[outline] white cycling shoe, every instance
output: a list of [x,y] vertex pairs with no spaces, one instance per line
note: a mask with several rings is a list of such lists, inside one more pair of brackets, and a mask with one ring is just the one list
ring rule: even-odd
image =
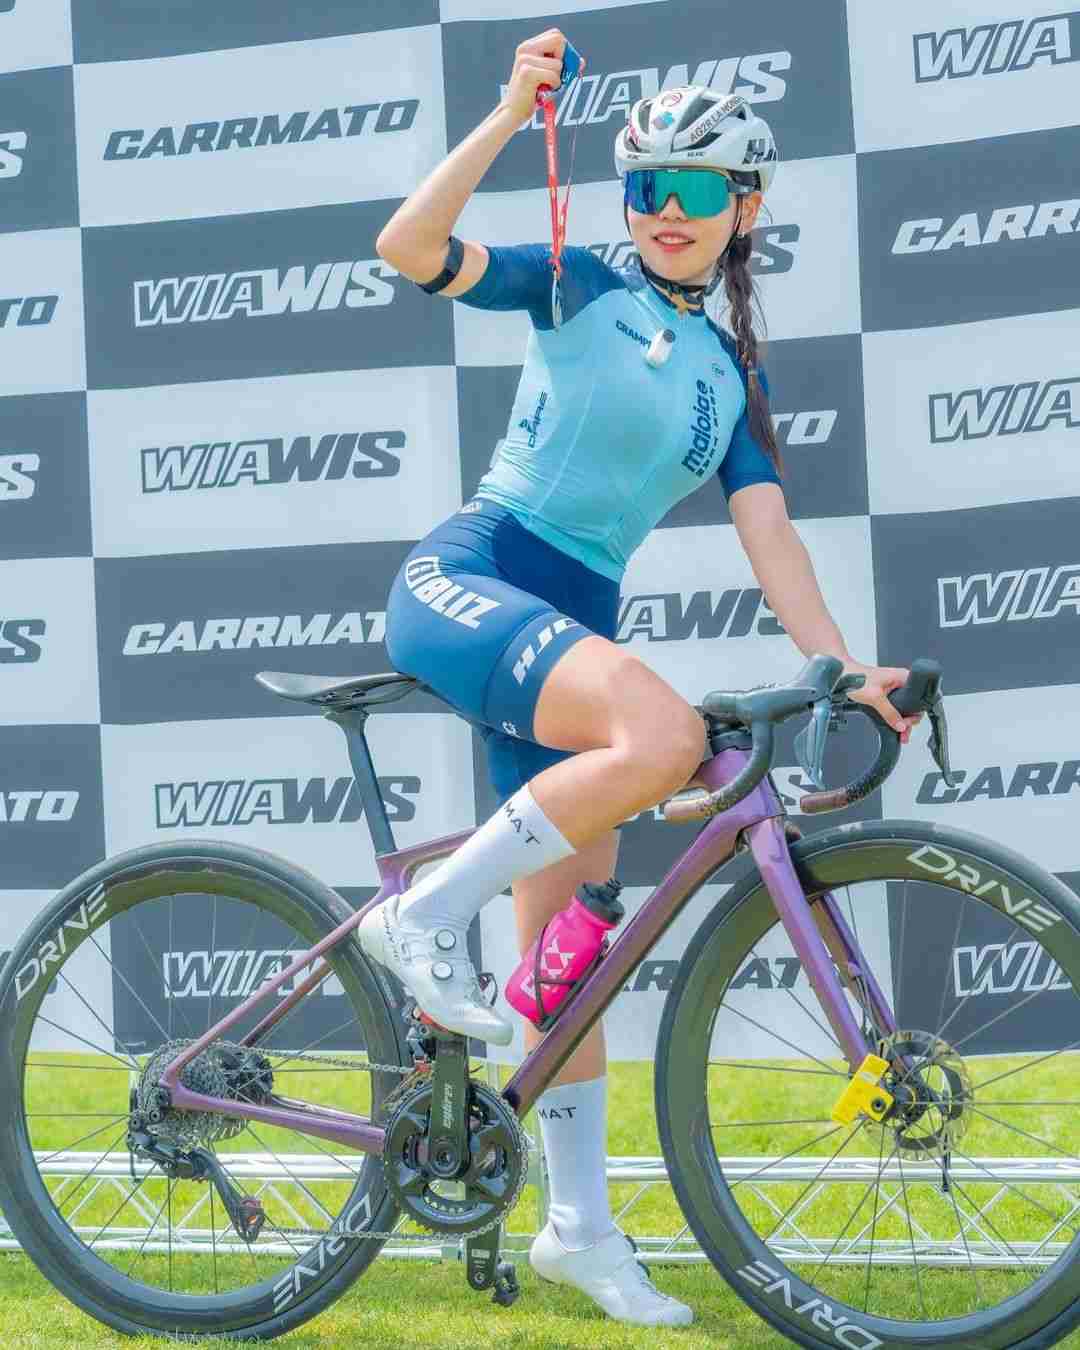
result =
[[690,1307],[658,1291],[636,1257],[630,1240],[617,1228],[592,1246],[579,1250],[569,1250],[562,1244],[550,1220],[533,1241],[529,1257],[531,1268],[542,1278],[555,1283],[570,1284],[589,1296],[614,1320],[643,1326],[683,1326],[692,1323],[694,1315]]
[[446,917],[433,924],[409,923],[409,910],[398,916],[399,896],[395,894],[369,912],[357,927],[357,940],[366,954],[394,973],[416,1000],[418,1007],[432,1019],[450,1031],[507,1046],[513,1039],[513,1027],[484,1000],[467,947],[468,923]]

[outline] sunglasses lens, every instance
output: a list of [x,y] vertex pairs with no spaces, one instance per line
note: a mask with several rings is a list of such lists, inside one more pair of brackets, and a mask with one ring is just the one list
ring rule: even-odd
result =
[[729,201],[729,180],[721,174],[705,170],[658,169],[654,170],[633,170],[626,174],[626,199],[634,210],[644,214],[657,214],[672,194],[676,195],[684,213],[689,217],[714,216],[726,211]]

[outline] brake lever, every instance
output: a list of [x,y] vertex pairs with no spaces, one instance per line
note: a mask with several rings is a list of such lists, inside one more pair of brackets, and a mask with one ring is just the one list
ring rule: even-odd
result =
[[847,700],[846,696],[853,689],[861,688],[865,683],[865,676],[853,672],[842,676],[834,687],[831,695],[816,702],[813,706],[810,720],[806,726],[795,738],[795,750],[800,766],[812,785],[819,790],[823,788],[824,756],[828,732],[833,725],[843,722],[842,709]]
[[953,788],[959,786],[958,781],[954,779],[949,762],[948,738],[947,727],[942,697],[939,693],[926,709],[931,728],[928,743],[928,747],[940,771],[946,786]]
[[814,703],[809,723],[795,737],[795,750],[801,769],[814,788],[823,789],[823,766],[826,741],[832,716],[832,702],[829,696]]

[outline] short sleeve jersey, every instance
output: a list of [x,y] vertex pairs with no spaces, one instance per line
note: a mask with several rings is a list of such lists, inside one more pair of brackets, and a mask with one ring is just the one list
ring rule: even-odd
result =
[[[505,436],[499,442],[476,493],[508,508],[527,529],[602,574],[620,581],[629,557],[669,509],[717,472],[726,497],[751,484],[780,481],[767,452],[751,437],[746,410],[746,383],[733,338],[702,313],[677,317],[675,307],[646,281],[636,256],[626,268],[614,269],[587,249],[570,247],[563,254],[561,326],[553,325],[551,304],[552,272],[548,246],[489,247],[489,264],[478,284],[456,299],[472,307],[494,310],[527,309],[533,322],[523,368]],[[645,363],[644,354],[656,334],[667,328],[676,334],[668,360],[657,368]]]

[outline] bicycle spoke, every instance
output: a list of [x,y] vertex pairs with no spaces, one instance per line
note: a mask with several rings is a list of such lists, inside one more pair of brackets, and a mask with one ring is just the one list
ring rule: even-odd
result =
[[1024,1007],[1041,994],[1048,992],[1044,990],[1037,990],[1029,994],[1017,1003],[1013,1004],[980,1026],[967,1033],[953,1044],[953,1048],[957,1049],[975,1036],[993,1026],[1008,1016]]
[[157,1225],[159,1219],[171,1195],[171,1181],[170,1188],[167,1192],[166,1199],[162,1203],[148,1227],[142,1241],[125,1273],[127,1277],[131,1278],[131,1273],[146,1247]]
[[842,1049],[839,1042],[831,1029],[815,1016],[802,1002],[791,988],[784,990],[807,1017],[842,1054]]
[[792,1212],[812,1189],[840,1154],[863,1127],[863,1122],[860,1120],[832,1154],[824,1163],[784,1213],[778,1217],[773,1227],[763,1240],[767,1242],[769,1237],[775,1234],[778,1226],[784,1223]]
[[924,1319],[930,1320],[926,1305],[915,1244],[911,1213],[903,1164],[902,1153],[898,1158],[899,1168],[910,1242],[911,1252],[914,1265],[915,1280]]
[[124,986],[144,1011],[165,1040],[171,1039],[168,1033],[131,984],[121,969],[112,963],[111,959],[104,953],[94,934],[90,934],[89,940],[100,953],[114,975],[122,982]]
[[[863,1313],[867,1312],[873,1263],[873,1248],[879,1208],[880,1184],[884,1169],[883,1160],[885,1136],[883,1129],[880,1133],[878,1165],[878,1174],[874,1184],[874,1210],[871,1223],[870,1242],[870,1249],[866,1265],[866,1280],[864,1290]],[[899,1146],[898,1140],[893,1150],[894,1154]]]
[[804,1050],[740,1010],[729,1005],[727,1011],[733,1012],[737,1015],[796,1052],[800,1056],[819,1064],[823,1070],[834,1076],[847,1078],[847,1074],[831,1069],[826,1062]]
[[838,1125],[778,1158],[770,1160],[765,1166],[746,1176],[738,1178],[731,1186],[732,1191],[738,1186],[755,1179],[759,1176],[818,1143],[834,1135],[843,1128]]
[[976,1312],[982,1305],[983,1299],[977,1270],[973,1261],[967,1237],[966,1226],[962,1220],[956,1201],[954,1188],[950,1183],[945,1189],[951,1202],[957,1222],[958,1231],[964,1246],[976,1293]]
[[[138,923],[134,910],[127,912],[126,919],[132,925],[150,960],[150,965],[156,975],[160,968],[158,958],[148,943]],[[173,1039],[173,1006],[177,1000],[169,998],[169,1040]],[[171,902],[170,904],[170,921],[169,944],[168,950],[174,950],[172,938],[171,917]],[[186,1030],[189,1035],[193,1035],[193,1031],[184,1014]]]
[[[267,1152],[287,1174],[294,1183],[309,1199],[317,1211],[321,1211],[323,1217],[331,1226],[335,1219],[307,1186],[292,1170],[280,1155],[266,1144],[249,1122],[247,1130],[260,1146],[263,1152]],[[290,1131],[295,1134],[299,1132]]]
[[1080,1048],[1080,1037],[1078,1039],[1065,1046],[1041,1056],[1024,1064],[972,1085],[972,1093],[976,1093],[993,1084],[1022,1072],[1026,1069],[1048,1061],[1068,1051]]
[[102,1125],[78,1139],[36,1160],[39,1167],[44,1163],[48,1162],[65,1153],[70,1152],[80,1144],[100,1134],[121,1120],[125,1122],[125,1135],[126,1131],[127,1114],[113,1116]]
[[1076,1153],[1070,1153],[1053,1143],[1009,1123],[971,1103],[971,1108],[974,1112],[1051,1151],[1074,1162],[1078,1161]]
[[138,1067],[133,1060],[125,1060],[75,1032],[54,1022],[39,1012],[38,1020],[52,1027],[63,1034],[86,1045],[97,1053],[115,1061],[128,1071],[138,1071]]
[[792,1073],[812,1076],[847,1077],[835,1069],[806,1069],[772,1065],[765,1063],[760,1064],[708,1059],[706,1063],[708,1067],[742,1069],[757,1072]]
[[123,1209],[142,1188],[150,1176],[154,1175],[156,1168],[149,1171],[135,1183],[130,1191],[126,1193],[120,1204],[106,1221],[87,1245],[92,1252],[94,1245]]
[[[882,1157],[884,1145],[884,1131],[880,1131],[878,1170],[876,1177],[868,1184],[862,1196],[849,1217],[842,1230],[834,1240],[830,1249],[811,1273],[807,1280],[813,1279],[826,1266],[872,1191],[877,1195],[880,1190],[880,1185],[885,1165],[898,1153],[898,1143],[894,1148],[888,1159],[883,1162]],[[877,1209],[875,1197],[875,1222]],[[871,1259],[873,1240],[871,1237]]]
[[214,969],[214,963],[216,952],[217,903],[218,897],[216,891],[212,899],[212,908],[210,942],[209,968],[211,972],[211,977],[209,983],[207,1005],[207,1018],[204,1033],[209,1031],[212,1024],[212,1015],[214,996],[214,981],[212,973]]
[[58,974],[58,979],[64,983],[98,1023],[115,1046],[117,1039],[114,1031],[101,1017],[93,1007],[71,983],[61,970]]
[[[935,1038],[941,1038],[944,1031],[955,1016],[957,1009],[945,1020],[945,1006],[948,995],[951,966],[947,961],[946,965],[937,1020],[939,1028]],[[952,953],[957,949],[964,916],[970,898],[964,892],[958,916],[952,942],[946,950]]]
[[953,1179],[950,1184],[954,1185],[961,1195],[969,1205],[976,1216],[991,1229],[993,1233],[1009,1252],[1016,1264],[1025,1269],[1033,1278],[1037,1278],[1038,1272],[1030,1263],[1024,1261],[1011,1244],[999,1231],[986,1210],[979,1207],[967,1193],[961,1183]]
[[[63,1203],[67,1204],[93,1176],[105,1161],[109,1154],[113,1152],[120,1141],[126,1137],[127,1125],[114,1139],[109,1147],[99,1158],[92,1168],[80,1180],[77,1186],[63,1196]],[[37,1167],[67,1151],[66,1148],[37,1161]],[[57,1205],[57,1212],[63,1217],[63,1206]]]
[[212,1257],[212,1273],[214,1292],[216,1294],[220,1293],[218,1277],[216,1230],[215,1196],[216,1188],[211,1181],[209,1189],[210,1226]]

